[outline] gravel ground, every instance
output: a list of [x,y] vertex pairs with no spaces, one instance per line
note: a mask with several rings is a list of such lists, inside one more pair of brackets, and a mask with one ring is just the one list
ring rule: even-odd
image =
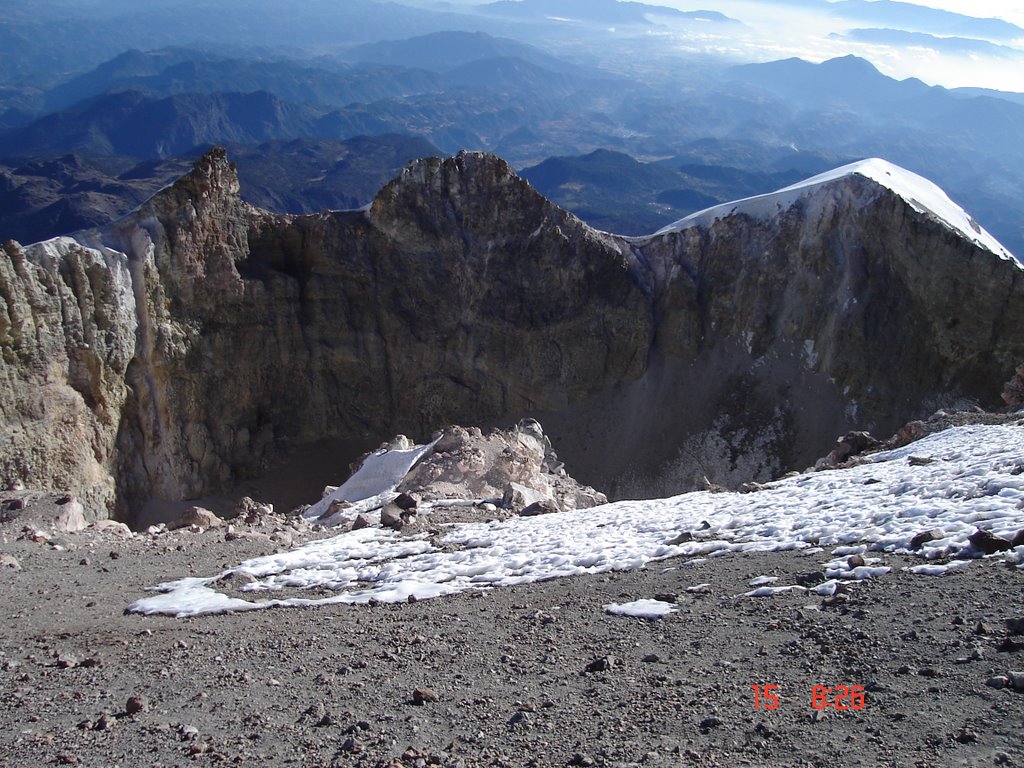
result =
[[[1024,626],[1024,573],[990,558],[937,578],[897,571],[830,600],[795,592],[767,598],[744,598],[750,578],[772,574],[788,584],[830,558],[789,553],[731,555],[694,564],[672,559],[642,571],[580,577],[406,604],[270,610],[186,620],[123,614],[123,609],[149,585],[191,574],[206,576],[273,547],[270,542],[183,531],[128,539],[95,533],[65,535],[59,548],[27,540],[7,541],[0,581],[7,619],[0,628],[1,765],[166,766],[189,765],[318,766],[444,765],[487,766],[641,765],[646,766],[1024,766],[1024,691],[1014,689],[1010,672],[1024,669]],[[865,687],[863,710],[839,712],[810,707],[814,685]],[[676,602],[677,611],[658,621],[608,615],[604,604],[656,597]],[[753,686],[778,685],[778,709],[755,708]],[[885,562],[898,568],[910,560],[887,555]]]

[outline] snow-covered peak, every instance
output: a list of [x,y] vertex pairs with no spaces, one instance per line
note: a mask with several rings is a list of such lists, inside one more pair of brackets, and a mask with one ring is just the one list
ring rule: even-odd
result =
[[658,231],[656,235],[679,231],[698,226],[709,226],[718,220],[736,214],[757,218],[770,218],[790,208],[795,202],[822,187],[855,175],[867,178],[899,195],[916,210],[931,215],[978,246],[987,249],[1004,259],[1018,263],[1011,253],[958,205],[951,200],[942,189],[927,179],[881,158],[869,158],[828,171],[772,193],[756,196],[718,205],[692,214]]

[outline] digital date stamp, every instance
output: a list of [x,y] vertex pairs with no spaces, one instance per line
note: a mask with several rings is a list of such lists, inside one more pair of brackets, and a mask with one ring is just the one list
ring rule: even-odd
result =
[[[819,711],[831,709],[835,711],[860,711],[865,709],[867,704],[864,686],[840,684],[835,686],[811,685],[809,706],[812,710]],[[772,711],[779,709],[782,703],[781,686],[777,684],[760,685],[754,684],[750,686],[753,691],[754,710]]]

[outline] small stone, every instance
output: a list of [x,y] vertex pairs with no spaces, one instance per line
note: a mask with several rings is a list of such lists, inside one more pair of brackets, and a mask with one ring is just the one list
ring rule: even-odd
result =
[[1011,671],[1008,675],[1008,681],[1010,686],[1019,691],[1024,691],[1024,671]]
[[998,689],[1002,689],[1010,686],[1010,681],[1008,677],[1001,675],[997,675],[986,680],[985,685],[992,688]]
[[191,756],[199,755],[207,753],[210,749],[209,743],[204,742],[196,742],[191,744],[188,751]]
[[1006,653],[1015,653],[1024,650],[1024,643],[1019,642],[1014,640],[1010,637],[1004,637],[996,647],[997,652]]
[[617,661],[615,657],[611,655],[607,655],[593,660],[585,667],[585,672],[590,673],[603,672],[608,671],[617,666]]
[[392,502],[385,505],[381,511],[380,521],[383,527],[395,530],[400,530],[404,525],[402,514],[403,510]]
[[433,703],[439,701],[439,695],[430,688],[422,687],[414,690],[412,694],[412,702],[413,704],[422,706],[428,703]]
[[930,457],[916,456],[908,456],[908,464],[911,466],[926,466],[934,463],[938,460]]
[[968,744],[977,743],[979,740],[978,735],[974,730],[967,727],[965,727],[959,730],[955,737],[956,741],[962,744]]
[[654,599],[657,601],[673,604],[678,601],[678,595],[675,593],[655,593]]
[[860,554],[855,554],[850,556],[847,560],[848,567],[852,570],[852,569],[865,566],[866,564],[865,558]]
[[574,766],[580,768],[590,768],[595,765],[594,759],[582,753],[575,753],[571,759],[566,763],[570,766]]
[[63,753],[57,756],[57,760],[58,764],[63,765],[76,765],[80,762],[76,755],[69,753]]
[[974,633],[982,635],[990,635],[994,633],[994,628],[991,624],[984,622],[978,622],[974,628]]
[[548,498],[531,503],[522,509],[521,516],[527,517],[558,513],[560,510],[556,503]]
[[115,520],[105,519],[94,522],[94,527],[101,533],[124,539],[132,538],[133,534],[130,528],[126,524]]
[[355,531],[373,526],[371,522],[366,516],[359,514],[353,520],[350,530]]
[[328,712],[325,712],[314,725],[317,727],[328,727],[336,724],[336,720],[332,714]]
[[648,654],[642,657],[641,661],[645,663],[657,663],[661,661],[661,657],[656,654]]
[[992,554],[1011,549],[1013,545],[1009,540],[997,536],[985,530],[977,529],[968,539],[973,548],[985,554]]
[[117,721],[116,718],[108,713],[103,713],[95,725],[95,730],[103,731],[111,729]]
[[19,561],[13,556],[8,554],[0,555],[0,568],[7,569],[14,571],[21,571],[22,567]]
[[918,675],[923,677],[932,678],[940,677],[941,673],[937,669],[929,667],[923,667],[925,668],[920,668],[917,672]]
[[1006,619],[1005,623],[1008,631],[1011,635],[1024,635],[1024,618],[1012,618]]
[[350,737],[343,742],[341,747],[341,751],[353,754],[357,754],[362,752],[362,748],[354,738]]
[[79,664],[79,660],[71,654],[59,653],[57,656],[56,666],[62,669],[69,669],[77,667]]
[[127,699],[125,709],[127,715],[132,716],[146,710],[146,702],[141,696],[132,696]]
[[693,541],[694,538],[692,533],[688,531],[683,531],[665,543],[669,546],[676,545]]
[[194,741],[198,739],[199,735],[199,730],[194,726],[188,725],[179,727],[179,736],[181,741]]
[[718,717],[712,715],[701,720],[699,727],[703,730],[708,730],[719,726],[723,723]]
[[912,550],[919,550],[925,544],[931,541],[941,539],[945,536],[944,532],[939,529],[932,529],[914,535],[909,543]]
[[171,530],[195,526],[202,529],[213,528],[220,528],[223,524],[223,520],[210,510],[197,506],[192,506],[185,510],[179,519],[175,521],[168,526]]
[[418,505],[418,500],[410,494],[403,492],[398,495],[392,502],[402,510],[414,510]]

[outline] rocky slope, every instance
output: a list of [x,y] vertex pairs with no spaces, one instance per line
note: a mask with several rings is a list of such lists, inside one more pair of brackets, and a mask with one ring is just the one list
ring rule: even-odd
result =
[[0,390],[0,465],[5,481],[74,490],[92,514],[132,518],[140,502],[151,497],[179,499],[225,489],[238,478],[259,473],[290,450],[325,438],[360,439],[371,445],[396,432],[422,436],[450,423],[492,424],[530,415],[539,418],[575,477],[615,494],[656,495],[707,480],[728,484],[810,464],[839,434],[854,428],[885,432],[940,405],[965,400],[993,404],[1024,355],[1024,271],[885,185],[854,172],[794,195],[770,217],[738,212],[645,238],[624,238],[595,231],[544,199],[497,157],[471,153],[413,163],[363,210],[302,216],[268,214],[241,201],[236,173],[222,151],[213,150],[185,177],[109,228],[24,248],[8,242],[0,268],[0,338],[5,362]]

